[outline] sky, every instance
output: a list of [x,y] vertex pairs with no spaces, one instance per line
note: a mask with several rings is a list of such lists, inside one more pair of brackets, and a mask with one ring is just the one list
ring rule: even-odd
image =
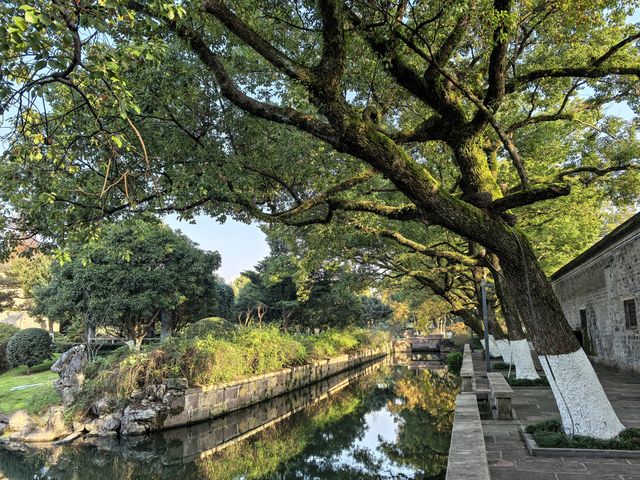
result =
[[229,283],[239,276],[242,271],[252,269],[257,262],[267,256],[269,252],[264,233],[260,230],[256,222],[250,225],[228,219],[224,224],[220,224],[210,217],[202,216],[195,217],[195,224],[179,221],[174,214],[163,219],[171,228],[179,230],[199,245],[201,249],[220,252],[222,259],[222,267],[216,272]]

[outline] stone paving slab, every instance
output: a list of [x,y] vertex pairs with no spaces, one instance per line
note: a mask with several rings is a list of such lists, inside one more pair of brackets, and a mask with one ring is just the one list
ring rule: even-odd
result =
[[[640,459],[636,458],[550,457],[538,456],[534,457],[530,456],[517,430],[518,422],[525,426],[550,418],[559,418],[559,413],[549,387],[514,387],[512,403],[517,421],[482,420],[482,425],[491,480],[640,480]],[[612,404],[624,425],[631,427],[640,427],[640,375],[631,374],[596,365],[595,369]],[[485,372],[481,354],[474,355],[474,368],[476,375],[482,376]]]

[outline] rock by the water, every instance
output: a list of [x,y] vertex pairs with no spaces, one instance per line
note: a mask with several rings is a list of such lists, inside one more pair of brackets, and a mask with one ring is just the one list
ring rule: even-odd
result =
[[24,442],[49,442],[65,436],[69,433],[64,421],[63,411],[61,407],[52,407],[45,416],[46,420],[46,427],[40,428],[32,418],[24,410],[20,410],[14,413],[9,419],[9,429],[12,433],[10,436],[12,440],[18,440]]
[[121,423],[121,413],[113,413],[94,420],[84,426],[88,430],[88,434],[94,436],[105,436],[112,435],[106,432],[112,432],[117,433],[117,431],[120,427]]
[[157,403],[143,406],[134,406],[130,405],[125,408],[121,421],[120,432],[122,436],[139,435],[149,432],[155,425],[159,417],[168,410],[168,406],[161,403]]
[[37,429],[37,425],[36,423],[25,410],[16,410],[8,419],[8,430],[15,432],[19,432],[25,435]]
[[184,390],[188,389],[188,379],[180,377],[173,378],[165,378],[164,383],[167,389]]
[[85,345],[77,345],[64,352],[58,360],[51,367],[52,371],[59,374],[60,378],[54,382],[54,387],[61,396],[63,404],[68,405],[72,403],[75,395],[81,387],[84,382],[84,369],[88,362],[88,358]]
[[100,417],[112,412],[113,408],[113,403],[110,399],[106,398],[102,398],[94,403],[91,408],[91,413],[98,417]]
[[144,396],[149,400],[153,401],[158,400],[162,400],[168,387],[164,384],[152,384],[144,387]]

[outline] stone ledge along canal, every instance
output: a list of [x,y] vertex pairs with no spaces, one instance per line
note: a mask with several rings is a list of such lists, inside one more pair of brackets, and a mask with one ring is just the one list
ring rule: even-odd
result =
[[433,362],[428,366],[396,365],[388,358],[336,375],[318,383],[222,417],[186,427],[173,429],[143,437],[111,438],[87,438],[68,446],[28,447],[0,450],[0,479],[71,479],[75,480],[202,479],[208,480],[257,479],[444,479],[458,382],[446,369]]

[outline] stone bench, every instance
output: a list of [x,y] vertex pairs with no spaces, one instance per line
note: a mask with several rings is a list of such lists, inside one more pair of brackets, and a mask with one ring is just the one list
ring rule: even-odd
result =
[[512,410],[512,400],[513,390],[501,373],[497,372],[490,372],[486,374],[490,387],[490,402],[494,418],[500,420],[509,420],[513,419]]
[[461,392],[471,392],[475,390],[475,384],[473,362],[470,348],[469,344],[465,344],[464,347],[462,367],[461,366],[460,374],[462,382],[461,387]]
[[446,480],[490,480],[485,444],[482,426],[477,403],[476,396],[472,394],[461,394],[457,396],[454,420],[449,451]]

